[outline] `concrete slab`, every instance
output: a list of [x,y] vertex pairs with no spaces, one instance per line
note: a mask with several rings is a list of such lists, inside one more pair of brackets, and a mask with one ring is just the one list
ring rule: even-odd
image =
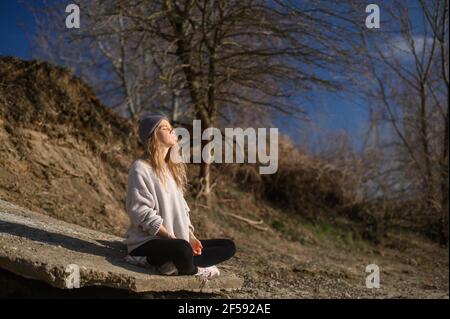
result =
[[44,281],[57,288],[66,289],[97,285],[129,290],[137,292],[154,291],[187,291],[211,293],[223,290],[229,291],[242,287],[243,280],[230,272],[221,269],[221,277],[205,281],[193,276],[164,276],[153,273],[148,269],[131,265],[125,262],[122,258],[127,254],[122,242],[122,238],[85,228],[36,213],[0,199],[0,267],[23,277]]

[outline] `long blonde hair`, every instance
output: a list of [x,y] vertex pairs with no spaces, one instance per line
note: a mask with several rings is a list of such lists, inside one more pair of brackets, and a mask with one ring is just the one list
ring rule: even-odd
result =
[[183,194],[186,192],[187,182],[186,165],[183,161],[178,161],[178,163],[173,162],[170,157],[172,148],[172,146],[168,151],[163,161],[160,159],[162,159],[161,148],[157,139],[157,129],[159,128],[159,124],[158,126],[152,133],[148,139],[144,146],[144,151],[143,160],[150,164],[150,165],[163,183],[165,185],[167,181],[167,173],[164,167],[163,162],[165,162],[177,185]]

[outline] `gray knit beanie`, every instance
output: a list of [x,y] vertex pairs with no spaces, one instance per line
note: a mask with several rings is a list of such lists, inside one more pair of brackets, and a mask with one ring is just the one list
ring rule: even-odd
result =
[[147,115],[142,118],[139,123],[139,137],[141,141],[141,142],[144,146],[146,142],[149,137],[157,126],[161,120],[165,119],[169,122],[168,118],[162,115]]

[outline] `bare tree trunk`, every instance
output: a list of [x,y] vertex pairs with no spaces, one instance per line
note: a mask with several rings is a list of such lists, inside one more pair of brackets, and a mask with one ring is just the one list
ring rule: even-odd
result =
[[419,83],[420,105],[419,124],[420,130],[420,139],[423,155],[424,167],[423,182],[425,194],[425,207],[428,215],[432,215],[431,212],[435,210],[434,199],[435,194],[433,184],[433,179],[431,163],[431,157],[432,155],[429,148],[428,131],[428,122],[426,110],[427,109],[425,91],[424,84],[421,79],[421,82]]
[[[200,186],[200,190],[198,194],[197,193],[198,197],[204,197],[209,205],[211,198],[211,185],[210,168],[211,164],[209,162],[205,162],[202,157],[202,160],[200,166],[199,178]],[[206,116],[206,112],[203,112],[197,115],[201,120],[202,125],[202,129],[206,129],[212,127],[210,118]],[[206,140],[202,140],[200,153],[204,149],[205,145],[210,141]]]
[[[441,244],[444,244],[448,245],[449,241],[449,183],[449,169],[448,165],[449,155],[449,128],[448,111],[445,120],[445,127],[443,143],[443,150],[441,158],[441,213],[442,217],[441,236]],[[447,105],[447,112],[448,110],[448,103]]]

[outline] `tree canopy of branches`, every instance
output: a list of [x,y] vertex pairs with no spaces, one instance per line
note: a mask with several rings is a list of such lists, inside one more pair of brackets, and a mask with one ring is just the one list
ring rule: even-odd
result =
[[[307,91],[314,87],[338,89],[338,81],[333,78],[332,73],[339,74],[349,61],[350,53],[346,44],[348,31],[342,23],[332,23],[338,2],[332,1],[305,1],[301,2],[279,1],[232,0],[228,1],[212,0],[189,0],[183,1],[167,0],[145,1],[136,0],[108,1],[78,1],[82,16],[81,28],[77,30],[66,30],[62,27],[53,25],[50,29],[60,34],[56,55],[88,77],[90,83],[98,83],[100,96],[116,97],[115,107],[136,120],[143,111],[162,111],[177,121],[180,116],[201,120],[203,129],[218,125],[220,120],[228,122],[247,114],[257,114],[261,117],[270,117],[274,112],[297,117],[302,113],[301,104],[290,99],[292,95]],[[210,192],[209,164],[202,162],[200,173],[203,193],[208,196]],[[58,16],[60,6],[54,4],[46,8],[46,14]],[[49,38],[41,36],[39,47],[50,51]],[[42,23],[42,35],[48,34],[48,23]]]

